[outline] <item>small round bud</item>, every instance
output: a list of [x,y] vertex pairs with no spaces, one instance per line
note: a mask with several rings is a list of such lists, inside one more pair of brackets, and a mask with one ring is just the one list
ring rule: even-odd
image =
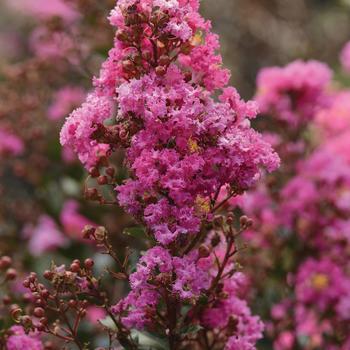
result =
[[77,301],[73,299],[70,299],[68,303],[69,307],[74,308],[76,307],[77,303]]
[[78,272],[80,269],[80,265],[76,263],[72,263],[70,266],[70,270],[73,272]]
[[98,177],[100,174],[99,169],[96,167],[92,167],[89,171],[90,176],[94,178]]
[[166,68],[162,66],[157,66],[159,67],[156,67],[155,71],[158,76],[164,76],[166,73]]
[[29,303],[30,301],[31,303],[32,297],[30,293],[24,293],[23,296],[23,302],[25,303]]
[[29,280],[32,284],[33,283],[37,280],[37,274],[35,272],[31,272],[29,276]]
[[99,199],[99,197],[98,192],[96,188],[88,188],[87,190],[86,188],[85,195],[87,199],[95,200]]
[[209,256],[210,255],[210,251],[207,245],[204,244],[200,245],[200,246],[198,250],[199,256],[201,258],[205,258]]
[[50,292],[46,289],[43,289],[40,293],[40,294],[42,298],[46,299],[50,296]]
[[234,222],[234,218],[232,216],[228,216],[226,220],[226,222],[228,225],[232,225]]
[[104,185],[108,184],[108,180],[107,176],[103,175],[102,175],[98,177],[97,181],[99,185]]
[[240,225],[242,226],[246,226],[249,219],[246,215],[244,215],[240,217]]
[[43,308],[41,307],[37,307],[35,308],[33,313],[35,317],[42,318],[45,314],[45,312]]
[[252,219],[248,219],[246,226],[249,227],[253,226],[254,221]]
[[28,279],[26,279],[23,281],[23,285],[25,288],[29,288],[30,287],[30,283]]
[[43,275],[45,279],[50,280],[52,280],[54,273],[52,271],[48,270],[46,270]]
[[11,280],[15,280],[17,276],[17,271],[15,269],[11,268],[10,268],[6,271],[5,278],[5,279],[9,281]]
[[111,177],[114,177],[115,173],[115,168],[111,167],[108,167],[106,170],[106,174]]
[[122,63],[122,65],[125,71],[132,71],[134,69],[134,65],[132,61],[130,60],[124,60]]
[[43,299],[39,298],[35,300],[35,305],[40,306],[45,306],[45,301]]
[[95,228],[94,227],[90,225],[86,225],[83,230],[82,232],[85,239],[89,239],[95,232]]
[[2,300],[3,304],[6,305],[10,305],[11,303],[11,299],[9,295],[5,295]]
[[28,328],[32,326],[32,320],[30,316],[26,315],[25,315],[21,317],[20,318],[20,323],[26,328]]
[[94,265],[94,261],[90,258],[89,258],[85,260],[84,263],[84,264],[87,269],[91,269]]
[[162,55],[159,59],[159,61],[158,61],[161,66],[165,66],[169,64],[170,62],[170,57],[166,55]]
[[0,258],[0,269],[5,269],[12,265],[12,259],[8,256],[4,256]]

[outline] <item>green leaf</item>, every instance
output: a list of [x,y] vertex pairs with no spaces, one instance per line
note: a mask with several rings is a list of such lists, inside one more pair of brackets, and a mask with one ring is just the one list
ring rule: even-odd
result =
[[139,344],[139,349],[142,350],[169,350],[169,345],[167,339],[163,337],[152,334],[147,332],[142,332],[138,331],[134,330],[136,331],[132,331],[132,335],[133,339],[137,338],[140,345]]

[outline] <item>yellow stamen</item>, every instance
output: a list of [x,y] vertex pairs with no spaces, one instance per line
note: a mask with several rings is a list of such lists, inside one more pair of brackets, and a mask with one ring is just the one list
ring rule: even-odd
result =
[[209,199],[203,197],[199,195],[196,198],[196,206],[198,210],[202,213],[209,213],[211,208],[210,207],[210,203]]
[[196,140],[195,140],[191,138],[188,140],[188,144],[189,150],[191,153],[195,153],[199,152],[201,148],[199,146]]
[[313,275],[311,280],[312,284],[313,287],[318,290],[322,290],[328,287],[329,283],[329,279],[327,275],[326,274],[318,273],[314,275]]

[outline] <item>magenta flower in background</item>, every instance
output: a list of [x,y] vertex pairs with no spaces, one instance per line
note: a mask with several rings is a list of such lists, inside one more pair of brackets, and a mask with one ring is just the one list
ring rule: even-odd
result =
[[27,225],[23,230],[23,238],[29,239],[28,244],[28,248],[30,252],[33,256],[39,256],[46,252],[53,251],[59,248],[67,246],[68,240],[60,230],[54,220],[50,217],[46,215],[42,215],[38,220],[38,222],[36,226]]
[[306,62],[300,61],[295,61],[284,67],[271,67],[262,69],[259,73],[257,79],[257,91],[255,99],[258,103],[261,113],[265,114],[270,113],[274,117],[284,121],[293,127],[299,126],[303,123],[308,122],[315,116],[315,112],[329,103],[329,97],[325,93],[325,89],[330,83],[332,77],[332,73],[328,66],[318,61],[310,61]]
[[49,119],[54,120],[58,120],[68,116],[74,108],[78,107],[82,103],[86,96],[85,92],[82,88],[78,87],[70,86],[65,86],[59,90],[54,94],[53,101],[48,110],[48,115]]
[[12,334],[7,340],[6,345],[6,350],[44,350],[44,346],[40,339],[40,335],[36,333],[31,332],[27,335],[22,327],[23,326],[13,326],[10,330]]
[[5,130],[0,128],[0,155],[11,155],[16,156],[21,155],[24,151],[24,144],[22,140],[18,137],[11,133]]
[[79,13],[73,9],[73,7],[68,5],[68,2],[61,0],[48,0],[50,1],[42,0],[5,0],[9,7],[25,15],[29,15],[39,19],[40,20],[44,20],[56,16],[60,17],[66,21],[71,22],[77,20],[79,17]]
[[82,231],[86,225],[90,225],[97,226],[93,222],[83,215],[79,213],[79,203],[74,200],[67,200],[64,205],[61,211],[60,217],[60,221],[64,231],[67,235],[74,239],[83,240]]

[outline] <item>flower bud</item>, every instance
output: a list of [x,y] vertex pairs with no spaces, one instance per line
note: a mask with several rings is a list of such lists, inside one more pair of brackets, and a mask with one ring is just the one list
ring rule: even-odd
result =
[[107,176],[103,175],[102,175],[98,177],[97,181],[99,185],[104,185],[108,184],[108,180]]
[[240,217],[240,225],[242,226],[246,226],[249,219],[246,215],[244,215]]
[[94,234],[96,229],[92,226],[90,225],[86,225],[83,230],[82,233],[83,233],[83,237],[86,239],[88,239]]
[[0,258],[0,269],[5,269],[12,265],[12,259],[8,256],[4,256]]
[[87,269],[91,269],[94,265],[94,261],[90,258],[89,258],[85,260],[84,263],[84,264]]
[[122,63],[123,69],[128,72],[132,71],[135,68],[133,63],[132,61],[128,59],[129,60],[124,60]]
[[8,305],[11,304],[11,299],[9,295],[5,295],[2,300],[2,301],[4,305]]
[[106,174],[111,177],[114,177],[115,173],[115,168],[111,167],[108,167],[106,170]]
[[158,61],[161,66],[167,66],[170,62],[170,57],[166,55],[162,55],[159,59]]
[[54,273],[52,271],[48,270],[46,270],[43,275],[45,279],[50,280],[52,280]]
[[201,258],[205,258],[209,256],[210,255],[210,251],[207,245],[204,244],[200,245],[200,246],[198,250],[199,256]]
[[44,316],[45,312],[43,308],[41,307],[36,307],[34,310],[33,314],[35,315],[33,316],[40,318]]
[[158,76],[164,76],[166,73],[166,68],[162,66],[157,66],[159,67],[156,67],[155,71]]
[[5,279],[9,281],[14,280],[16,279],[17,275],[17,271],[15,270],[16,269],[10,268],[6,271],[5,278]]
[[99,169],[96,167],[94,167],[90,169],[89,172],[90,176],[92,176],[94,178],[98,177],[100,174]]
[[73,272],[78,272],[80,269],[80,265],[76,263],[72,263],[70,266],[70,270]]

